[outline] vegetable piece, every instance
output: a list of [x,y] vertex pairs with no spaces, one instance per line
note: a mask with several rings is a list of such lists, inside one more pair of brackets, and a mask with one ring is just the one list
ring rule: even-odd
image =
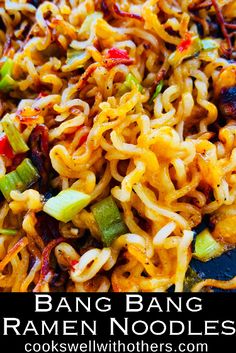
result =
[[14,64],[13,60],[9,58],[8,57],[1,68],[0,73],[1,77],[0,84],[0,90],[6,92],[10,91],[11,89],[15,87],[17,83],[16,82],[11,76]]
[[122,64],[126,65],[130,65],[133,63],[133,59],[129,57],[129,56],[126,50],[124,50],[116,48],[113,48],[109,49],[104,61],[104,66],[109,69],[117,65]]
[[7,92],[14,88],[16,84],[16,81],[13,79],[8,75],[4,76],[0,81],[0,90],[6,92]]
[[37,181],[40,177],[37,170],[34,166],[29,158],[25,158],[22,162],[16,169],[16,171],[19,176],[23,182],[25,186],[29,187]]
[[1,134],[0,137],[0,155],[3,155],[10,159],[12,159],[14,157],[14,153],[7,137],[5,134]]
[[215,40],[209,38],[201,40],[202,50],[206,51],[218,48],[219,47],[218,43]]
[[0,180],[0,189],[3,195],[8,202],[11,200],[10,194],[12,190],[16,190],[23,191],[24,189],[24,185],[20,177],[15,170],[3,176]]
[[76,214],[77,214],[85,207],[89,204],[90,200],[90,196],[84,193],[71,189],[67,189],[62,191],[56,196],[49,199],[44,206],[43,211],[58,220],[66,223],[72,220]]
[[24,159],[22,163],[16,168],[16,170],[9,173],[0,178],[0,189],[3,195],[8,202],[11,200],[10,194],[12,190],[24,191],[25,190],[39,179],[39,175],[35,167],[34,167],[29,159]]
[[153,95],[150,100],[150,104],[151,103],[153,102],[156,97],[157,99],[157,97],[161,91],[163,87],[164,82],[165,81],[161,80],[156,87],[155,93]]
[[11,74],[13,69],[14,63],[12,59],[8,58],[7,58],[2,66],[0,71],[1,77],[3,77],[9,74],[10,76]]
[[69,48],[67,51],[67,60],[73,58],[78,57],[76,56],[82,55],[80,54],[85,52],[81,50],[72,49],[74,48]]
[[2,229],[1,227],[0,232],[0,234],[5,235],[16,235],[17,234],[17,230],[11,229]]
[[113,59],[123,58],[124,59],[129,59],[129,56],[126,50],[124,50],[116,48],[112,48],[108,50],[108,52],[107,57]]
[[137,86],[139,92],[141,92],[143,91],[143,87],[142,86],[138,81],[137,79],[133,74],[129,73],[126,78],[125,80],[121,86],[119,92],[120,94],[124,94],[125,93],[133,88],[133,85]]
[[184,292],[191,292],[192,287],[196,284],[202,280],[197,273],[197,272],[190,267],[189,267],[186,273],[184,283]]
[[2,119],[1,123],[3,128],[13,149],[16,154],[19,153],[23,153],[29,150],[28,146],[27,145],[21,135],[14,124],[11,120],[8,114]]
[[112,196],[107,197],[107,198],[100,201],[91,207],[92,212],[100,230],[103,243],[107,246],[110,246],[113,241],[120,235],[127,233],[128,230],[122,218],[118,208]]
[[223,245],[222,245],[216,241],[207,228],[197,235],[195,243],[195,251],[193,255],[193,256],[200,260],[204,262],[208,261],[213,258],[220,256],[224,251],[224,249]]
[[183,60],[191,57],[197,54],[202,48],[201,41],[199,37],[197,36],[191,36],[191,34],[190,33],[186,33],[185,37],[177,47],[176,51],[175,51],[169,56],[168,61],[171,66],[176,67],[181,64]]
[[77,50],[70,48],[67,52],[67,57],[66,64],[63,69],[64,71],[68,71],[68,64],[74,70],[76,69],[83,68],[86,62],[90,59],[90,55],[87,51]]
[[79,34],[85,36],[89,37],[91,30],[91,29],[93,25],[97,20],[98,19],[103,17],[103,14],[100,12],[95,12],[93,13],[88,15],[84,21],[81,27],[80,26]]

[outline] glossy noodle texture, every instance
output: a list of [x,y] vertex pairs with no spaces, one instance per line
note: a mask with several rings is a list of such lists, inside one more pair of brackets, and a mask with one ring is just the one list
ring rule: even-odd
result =
[[[0,1],[0,49],[1,53],[0,108],[1,117],[0,154],[0,189],[10,181],[4,177],[18,168],[14,176],[23,180],[23,187],[17,183],[9,184],[11,190],[1,196],[0,213],[0,291],[36,291],[104,292],[108,291],[161,292],[173,289],[178,292],[185,290],[186,273],[195,250],[196,227],[205,221],[213,238],[224,251],[236,247],[236,51],[235,43],[236,19],[236,4],[234,0],[201,1],[179,0],[134,0],[114,1],[76,0],[34,1]],[[208,279],[194,284],[192,291],[207,290],[212,287],[227,289],[236,288],[236,277],[227,282]],[[20,170],[21,163],[30,163],[32,178],[26,181]],[[56,208],[58,194],[63,190],[67,191],[61,196],[60,215]],[[8,130],[9,126],[18,131],[21,144]],[[73,197],[78,208],[72,212]],[[81,207],[81,196],[85,202]]]

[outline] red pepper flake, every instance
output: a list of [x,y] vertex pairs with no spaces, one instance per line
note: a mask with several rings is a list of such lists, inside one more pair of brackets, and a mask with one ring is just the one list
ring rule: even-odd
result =
[[107,58],[114,59],[118,59],[122,58],[123,59],[130,59],[127,51],[125,50],[120,49],[116,48],[112,48],[108,50]]
[[15,158],[14,157],[15,155],[12,148],[6,135],[4,134],[3,133],[0,137],[0,155],[3,155],[9,159]]
[[192,40],[191,34],[187,32],[186,34],[185,32],[185,37],[180,43],[177,47],[177,51],[178,49],[181,53],[182,52],[188,49],[191,44]]
[[40,92],[37,98],[35,99],[40,99],[44,97],[48,96],[48,93],[44,92]]
[[113,6],[113,10],[116,15],[120,17],[124,17],[138,20],[140,21],[144,21],[142,17],[140,15],[132,13],[129,13],[121,10],[117,4],[114,4]]
[[75,271],[75,268],[74,268],[78,263],[78,261],[76,260],[72,260],[70,264],[72,268],[73,271]]
[[109,49],[105,59],[104,62],[104,66],[109,69],[115,66],[120,64],[129,65],[133,64],[133,59],[130,58],[126,50],[124,50],[116,48],[112,48],[110,49]]

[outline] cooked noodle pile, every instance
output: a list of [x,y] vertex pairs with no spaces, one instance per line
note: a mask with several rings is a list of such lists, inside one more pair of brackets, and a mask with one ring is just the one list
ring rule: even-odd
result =
[[[236,243],[236,125],[236,87],[235,38],[236,2],[232,0],[203,1],[195,0],[121,0],[117,1],[75,0],[35,1],[20,0],[6,1],[0,3],[0,32],[1,68],[9,58],[13,63],[11,78],[15,83],[1,89],[0,111],[2,120],[7,116],[14,125],[29,148],[26,152],[9,155],[2,153],[0,157],[0,177],[15,170],[28,157],[40,173],[40,179],[25,190],[11,190],[9,199],[1,198],[0,229],[17,230],[14,235],[0,234],[0,287],[2,291],[118,291],[163,292],[174,286],[175,291],[183,291],[186,273],[194,251],[195,228],[205,219],[211,225],[213,237],[227,249],[234,247]],[[68,222],[61,222],[43,211],[45,203],[61,191],[69,189],[76,190],[89,195],[90,202]],[[90,207],[111,195],[128,230],[115,237],[109,246],[102,241],[101,230]],[[208,279],[195,285],[191,290],[196,291],[212,287],[231,289],[236,287],[236,277],[227,282]]]

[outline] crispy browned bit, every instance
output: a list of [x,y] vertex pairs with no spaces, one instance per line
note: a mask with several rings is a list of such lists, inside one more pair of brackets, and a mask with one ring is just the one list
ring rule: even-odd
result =
[[219,96],[219,107],[220,111],[224,118],[231,119],[236,119],[236,86],[232,86],[234,87],[225,88],[227,87],[221,89]]
[[210,0],[212,1],[212,5],[214,8],[216,12],[216,14],[219,24],[221,28],[221,30],[226,40],[228,47],[228,56],[231,57],[232,55],[232,46],[231,41],[229,35],[225,26],[224,18],[220,9],[218,5],[216,0]]
[[108,69],[110,69],[115,66],[121,64],[128,65],[132,65],[134,62],[135,61],[131,58],[107,58],[109,59],[105,59],[103,63],[104,63],[104,66]]
[[199,10],[212,6],[214,7],[216,14],[216,18],[221,30],[222,34],[226,41],[227,46],[226,48],[222,42],[221,49],[222,51],[225,56],[232,59],[233,49],[231,41],[231,37],[235,34],[233,33],[229,34],[227,30],[228,29],[236,30],[236,24],[234,23],[229,23],[225,22],[222,12],[217,2],[217,0],[207,0],[202,2],[200,1],[195,2],[189,5],[189,7],[188,7],[190,11],[195,11]]
[[30,155],[32,161],[37,168],[40,174],[41,178],[39,186],[40,192],[44,193],[47,191],[48,185],[49,171],[51,167],[51,164],[49,156],[48,133],[48,129],[45,125],[41,124],[35,127],[31,134],[29,139]]
[[120,17],[135,19],[140,21],[144,21],[144,20],[140,15],[132,13],[129,13],[121,10],[117,4],[114,4],[113,6],[113,10],[116,15]]
[[93,63],[87,68],[80,78],[78,83],[77,84],[77,90],[80,91],[82,90],[88,81],[88,80],[92,74],[96,69],[96,68],[100,66],[100,63]]

